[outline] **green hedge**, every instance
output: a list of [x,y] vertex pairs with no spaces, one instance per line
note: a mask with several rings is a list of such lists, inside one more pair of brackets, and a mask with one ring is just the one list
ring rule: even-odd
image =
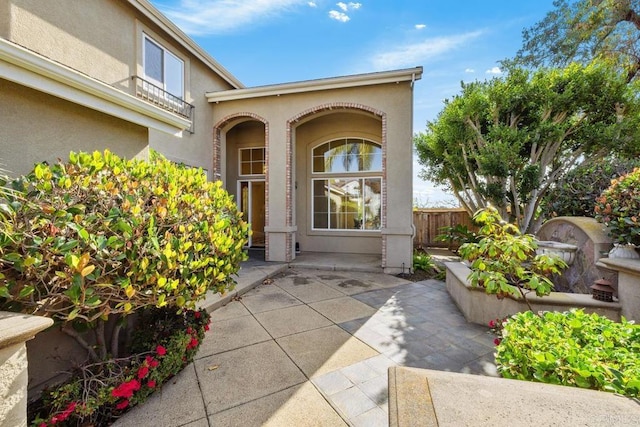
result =
[[538,315],[530,311],[519,313],[510,318],[503,324],[502,339],[497,347],[496,362],[499,371],[503,377],[586,388],[614,392],[633,397],[640,397],[640,326],[627,321],[615,322],[596,314],[586,314],[581,310],[575,309],[568,312],[548,312]]

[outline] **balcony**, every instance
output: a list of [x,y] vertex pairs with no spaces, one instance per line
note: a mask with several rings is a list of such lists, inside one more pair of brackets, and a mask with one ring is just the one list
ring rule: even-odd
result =
[[195,107],[187,102],[144,79],[135,75],[131,77],[134,82],[136,96],[158,107],[171,112],[187,119],[191,121],[192,125],[191,132],[193,132],[194,112]]

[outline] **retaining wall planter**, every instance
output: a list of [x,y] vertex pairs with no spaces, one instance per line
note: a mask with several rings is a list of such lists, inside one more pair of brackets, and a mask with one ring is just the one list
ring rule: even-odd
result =
[[[472,270],[461,262],[446,262],[446,287],[448,292],[465,317],[467,321],[478,324],[487,325],[489,321],[512,315],[516,313],[529,310],[527,304],[520,298],[510,298],[499,299],[494,295],[487,295],[483,288],[472,287],[467,279]],[[573,308],[583,308],[588,313],[597,313],[616,321],[620,321],[621,305],[617,302],[604,302],[593,299],[590,294],[583,294],[552,292],[549,296],[539,297],[532,293],[527,298],[534,311],[567,311]]]

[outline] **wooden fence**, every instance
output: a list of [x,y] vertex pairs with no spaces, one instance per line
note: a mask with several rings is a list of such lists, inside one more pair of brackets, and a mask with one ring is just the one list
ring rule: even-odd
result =
[[471,218],[467,212],[461,208],[453,209],[418,209],[413,211],[413,222],[416,229],[416,234],[414,238],[414,247],[440,247],[455,248],[456,244],[452,245],[447,242],[436,241],[436,237],[443,232],[439,229],[443,227],[461,225],[465,226],[470,230],[477,231],[477,227],[473,225]]

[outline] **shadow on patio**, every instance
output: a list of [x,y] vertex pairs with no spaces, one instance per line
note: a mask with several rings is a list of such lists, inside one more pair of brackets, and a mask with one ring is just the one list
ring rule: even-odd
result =
[[201,347],[196,361],[151,400],[121,419],[117,425],[163,425],[169,426],[270,425],[387,425],[387,370],[389,366],[399,365],[482,374],[494,374],[492,337],[485,328],[467,323],[449,297],[442,282],[430,281],[415,283],[380,273],[312,270],[295,267],[280,274],[212,313],[212,329]]

